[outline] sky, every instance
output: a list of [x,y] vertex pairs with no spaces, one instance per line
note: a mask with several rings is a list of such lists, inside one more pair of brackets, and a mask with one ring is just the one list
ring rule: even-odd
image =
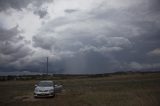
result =
[[143,71],[160,70],[160,0],[0,0],[0,73],[5,73],[9,72],[14,73],[39,73],[45,72],[46,68],[46,58],[49,57],[49,73],[80,74],[89,74],[108,73],[122,71],[136,71],[138,70]]

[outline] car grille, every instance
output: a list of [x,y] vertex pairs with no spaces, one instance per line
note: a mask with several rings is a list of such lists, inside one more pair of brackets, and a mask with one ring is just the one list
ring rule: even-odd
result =
[[39,90],[39,92],[48,92],[48,90]]

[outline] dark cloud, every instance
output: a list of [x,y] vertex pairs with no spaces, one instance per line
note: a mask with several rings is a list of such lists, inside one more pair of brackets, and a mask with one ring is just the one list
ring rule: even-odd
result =
[[160,12],[160,8],[159,4],[160,6],[160,1],[158,0],[150,0],[150,4],[151,8],[149,8],[153,11],[151,12]]
[[[72,13],[76,12],[77,14],[73,14],[61,16],[47,22],[43,25],[33,37],[32,40],[33,48],[39,49],[39,55],[35,53],[36,56],[32,58],[25,58],[31,56],[32,56],[32,50],[24,43],[20,42],[24,40],[20,35],[21,32],[18,30],[18,26],[10,29],[1,28],[0,31],[1,36],[0,37],[0,59],[5,61],[0,61],[1,67],[4,69],[1,64],[8,63],[15,65],[26,64],[23,68],[30,67],[29,70],[33,71],[35,70],[42,71],[43,66],[39,61],[43,59],[41,54],[45,54],[45,56],[49,56],[49,71],[57,73],[104,73],[118,71],[137,70],[160,69],[160,63],[159,65],[160,55],[159,57],[160,51],[160,36],[159,38],[160,31],[160,27],[159,4],[159,0],[142,0],[140,1],[133,1],[127,2],[122,4],[118,2],[114,3],[117,5],[110,6],[109,2],[104,2],[98,6],[86,12],[78,12],[81,10],[67,9],[64,10],[65,13]],[[8,1],[3,1],[5,5],[1,7],[0,11],[7,9],[8,7],[20,10],[25,7],[30,3],[15,4],[11,2],[7,5]],[[36,8],[36,10],[34,10],[34,14],[39,15],[41,19],[48,14],[46,10]],[[43,1],[37,2],[33,1],[32,3],[37,6],[43,5]],[[47,54],[43,53],[47,51]]]
[[[72,37],[68,42],[66,39],[65,43],[59,43],[62,42],[57,40],[56,45],[63,44],[57,48],[61,48],[58,53],[64,54],[69,51],[73,56],[65,58],[64,62],[65,68],[63,65],[65,72],[72,73],[92,73],[111,72],[121,70],[135,70],[159,67],[159,65],[153,65],[159,63],[159,57],[152,57],[148,56],[148,52],[152,54],[156,51],[152,52],[155,48],[159,48],[160,42],[159,36],[160,30],[160,25],[158,19],[160,18],[158,14],[152,14],[157,11],[156,7],[156,11],[149,12],[153,4],[147,4],[147,2],[143,2],[141,3],[130,7],[124,8],[108,8],[104,6],[90,12],[92,16],[91,18],[87,18],[74,20],[66,18],[57,19],[53,21],[53,25],[52,23],[49,24],[53,27],[49,27],[50,31],[54,33],[55,30],[51,29],[65,25],[72,25],[73,22],[77,23],[77,27],[80,27],[79,30],[74,30],[77,28],[71,27],[64,31],[65,35],[67,36],[73,35],[77,35],[76,37]],[[89,26],[93,28],[95,27],[97,31],[93,31],[89,29],[85,29],[86,25],[81,28],[81,23],[90,22],[86,20],[96,20],[98,26]],[[76,49],[70,49],[74,46],[66,46],[76,41],[80,42],[81,46]],[[104,27],[98,27],[99,23],[103,22]],[[107,26],[107,23],[111,23],[111,26]],[[82,37],[77,36],[81,35]],[[54,46],[55,44],[51,45]]]
[[47,50],[52,50],[53,45],[54,45],[56,40],[55,39],[53,36],[49,36],[45,35],[47,36],[41,35],[37,35],[33,37],[33,41],[35,42],[34,45],[36,47],[40,47]]
[[98,73],[113,72],[113,70],[114,70],[118,71],[119,69],[120,71],[119,67],[114,59],[115,58],[111,55],[102,55],[101,53],[94,51],[86,51],[88,52],[79,53],[74,57],[66,59],[65,62],[65,71],[63,72],[68,73],[73,73],[77,74],[82,73],[88,73],[93,74]]
[[41,5],[46,2],[50,2],[54,0],[44,0],[46,1],[42,0],[0,0],[0,11],[4,11],[10,8],[12,8],[18,10],[22,10],[22,9],[27,7],[29,4],[34,4],[32,5],[39,7],[37,6],[41,6]]
[[13,1],[9,0],[0,0],[0,11],[6,10],[10,8],[14,8],[15,9],[20,10],[25,7],[30,3],[30,0],[11,0]]
[[10,29],[6,29],[2,27],[0,27],[0,33],[1,37],[0,35],[0,41],[10,40],[11,39],[15,38],[15,35],[16,37],[19,32],[17,28],[19,27],[17,26],[15,27],[14,27]]
[[12,63],[13,65],[13,67],[16,68],[18,64],[20,66],[19,61],[27,56],[32,54],[32,50],[27,46],[25,44],[23,41],[23,37],[20,36],[21,31],[18,30],[18,26],[17,26],[15,27],[14,27],[10,29],[1,28],[0,31],[1,32],[0,35],[0,63],[1,68],[4,69],[7,67],[5,66],[12,67]]
[[65,9],[67,10],[63,10],[67,13],[73,13],[79,11],[75,9]]
[[46,16],[48,12],[47,11],[43,9],[44,10],[40,10],[34,11],[34,14],[38,15],[41,19],[42,18]]

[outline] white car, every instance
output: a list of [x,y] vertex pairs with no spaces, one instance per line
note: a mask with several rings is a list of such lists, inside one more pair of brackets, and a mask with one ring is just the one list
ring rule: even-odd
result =
[[44,81],[40,81],[36,86],[35,84],[34,97],[51,97],[55,96],[55,92],[54,87],[55,89],[53,81],[45,80]]

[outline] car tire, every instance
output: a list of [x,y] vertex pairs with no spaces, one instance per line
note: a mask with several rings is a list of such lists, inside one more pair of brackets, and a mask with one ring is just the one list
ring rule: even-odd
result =
[[38,96],[34,96],[35,100],[37,97]]
[[55,97],[55,93],[54,93],[52,97]]

